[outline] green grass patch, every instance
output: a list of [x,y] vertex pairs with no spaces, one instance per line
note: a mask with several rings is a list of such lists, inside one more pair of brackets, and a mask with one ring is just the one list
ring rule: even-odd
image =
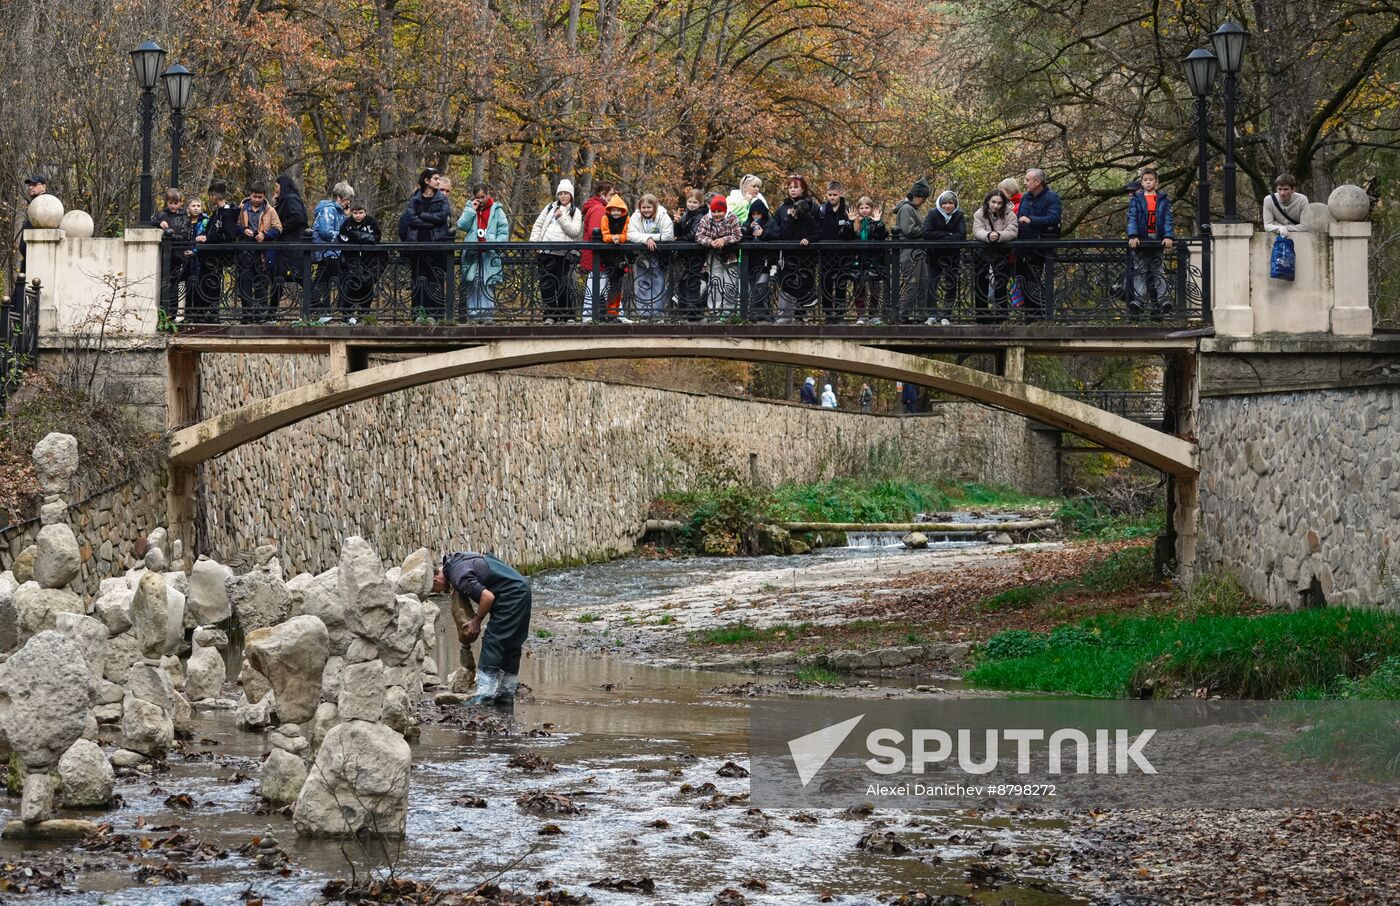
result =
[[602,621],[602,617],[595,613],[589,613],[584,613],[577,618],[577,622],[585,624]]
[[534,634],[537,638],[544,639],[548,639],[553,637],[553,634],[550,630],[541,628],[542,629],[536,629]]
[[691,641],[710,646],[724,646],[746,644],[784,639],[794,639],[803,635],[811,628],[811,624],[781,624],[762,629],[756,628],[744,623],[739,623],[713,629],[698,631],[691,634]]
[[1084,496],[1060,503],[1055,512],[1055,516],[1066,528],[1068,532],[1077,537],[1109,541],[1157,537],[1166,530],[1165,509],[1155,508],[1145,513],[1119,513],[1092,497]]
[[1065,693],[1101,697],[1128,697],[1148,688],[1156,696],[1187,694],[1198,687],[1226,697],[1267,699],[1295,697],[1315,688],[1334,689],[1339,682],[1366,676],[1383,659],[1400,653],[1400,617],[1379,611],[1335,608],[1258,616],[1199,616],[1097,617],[1042,633],[1016,630],[1000,633],[978,649],[978,664],[967,676],[972,683],[992,688]]
[[798,681],[805,683],[827,685],[837,685],[842,683],[843,679],[841,675],[827,669],[818,667],[803,667],[795,670],[795,676]]
[[664,626],[673,624],[676,620],[675,616],[671,614],[664,614],[657,620],[657,625],[661,625]]

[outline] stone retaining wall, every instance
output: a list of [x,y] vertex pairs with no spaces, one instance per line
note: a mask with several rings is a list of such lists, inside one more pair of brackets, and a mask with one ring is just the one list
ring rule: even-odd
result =
[[1250,593],[1278,605],[1299,606],[1314,583],[1329,603],[1351,605],[1400,604],[1400,430],[1393,421],[1400,417],[1400,388],[1377,388],[1368,390],[1316,391],[1201,399],[1198,420],[1201,468],[1201,507],[1197,562],[1199,569],[1236,575]]
[[[341,537],[359,533],[393,561],[421,546],[486,549],[523,564],[577,561],[631,549],[649,502],[662,490],[686,487],[699,470],[721,467],[776,483],[848,475],[876,455],[896,455],[918,475],[1016,486],[1032,493],[1053,492],[1054,456],[1050,436],[1031,431],[1026,419],[970,403],[947,403],[923,417],[883,417],[583,380],[486,373],[399,392],[312,418],[222,456],[205,466],[207,545],[212,556],[227,559],[276,538],[289,571],[319,571],[335,564]],[[326,375],[327,358],[207,354],[202,357],[202,413],[205,417]]]
[[[79,544],[81,559],[79,576],[72,584],[74,591],[94,596],[102,579],[120,575],[134,562],[131,552],[135,542],[155,527],[164,524],[166,503],[164,475],[159,472],[143,473],[125,482],[70,505],[67,517]],[[9,569],[17,555],[36,541],[41,525],[37,516],[31,521],[14,526],[0,534],[0,570]]]

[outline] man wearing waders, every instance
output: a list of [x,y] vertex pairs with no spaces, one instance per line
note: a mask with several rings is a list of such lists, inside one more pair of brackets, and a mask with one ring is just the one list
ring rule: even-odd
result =
[[531,591],[528,581],[513,568],[491,555],[473,552],[458,552],[443,556],[442,567],[435,573],[432,590],[437,594],[453,589],[452,610],[461,645],[467,649],[478,636],[482,637],[481,654],[477,668],[477,687],[469,704],[512,703],[517,689],[522,647],[527,638],[531,611]]

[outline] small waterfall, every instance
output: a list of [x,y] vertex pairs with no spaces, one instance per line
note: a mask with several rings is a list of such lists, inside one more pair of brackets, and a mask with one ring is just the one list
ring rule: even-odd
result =
[[[846,547],[850,549],[902,549],[905,532],[846,532]],[[972,532],[939,532],[927,534],[930,545],[945,543],[956,542],[968,543],[977,541],[977,535]]]
[[902,546],[902,538],[905,533],[895,532],[846,532],[846,547],[860,549],[893,548]]

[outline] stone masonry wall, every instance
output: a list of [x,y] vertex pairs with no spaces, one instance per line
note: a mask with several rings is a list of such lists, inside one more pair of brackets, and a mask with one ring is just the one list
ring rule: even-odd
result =
[[[79,577],[73,583],[74,591],[94,596],[102,579],[120,575],[135,562],[131,554],[134,544],[149,531],[165,523],[166,503],[164,474],[158,471],[141,474],[125,482],[70,505],[67,517],[79,544],[81,560]],[[36,541],[41,525],[37,516],[30,521],[14,526],[0,534],[0,569],[9,569],[15,558],[27,547]]]
[[1201,399],[1198,421],[1201,468],[1201,506],[1197,564],[1201,570],[1235,575],[1252,594],[1278,605],[1298,606],[1315,578],[1328,603],[1351,605],[1400,604],[1400,452],[1400,388],[1377,388],[1368,390],[1318,391]]
[[[746,476],[752,464],[764,482],[815,480],[851,473],[876,451],[895,452],[908,470],[934,478],[1005,484],[1036,493],[1053,493],[1055,480],[1051,435],[1031,431],[1026,419],[971,403],[945,403],[927,417],[884,417],[587,381],[511,374],[483,374],[402,391],[308,419],[222,456],[204,466],[207,552],[226,559],[275,538],[290,571],[319,571],[335,564],[341,537],[359,533],[391,560],[422,546],[486,549],[524,565],[580,559],[631,549],[650,501],[663,490],[686,487],[700,462],[722,462]],[[206,417],[326,375],[325,357],[203,355],[202,415]]]

